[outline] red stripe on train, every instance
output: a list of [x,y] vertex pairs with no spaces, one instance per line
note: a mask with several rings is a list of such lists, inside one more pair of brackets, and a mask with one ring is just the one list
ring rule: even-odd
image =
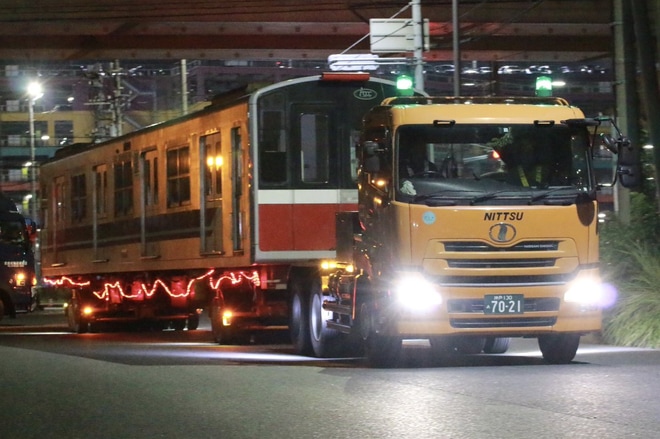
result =
[[264,204],[259,206],[259,247],[261,251],[284,251],[288,250],[299,251],[332,250],[336,249],[335,224],[335,213],[341,211],[356,210],[358,205],[350,204]]

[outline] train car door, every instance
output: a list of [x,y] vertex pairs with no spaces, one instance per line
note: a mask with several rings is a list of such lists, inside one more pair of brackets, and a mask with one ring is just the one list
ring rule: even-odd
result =
[[203,161],[200,165],[200,169],[204,169],[204,177],[201,182],[200,225],[201,232],[200,236],[201,254],[224,254],[223,241],[222,189],[224,161],[221,138],[221,132],[200,136],[200,156]]
[[322,103],[293,105],[291,115],[291,135],[290,144],[293,151],[293,167],[295,174],[293,181],[294,188],[292,202],[291,221],[293,225],[292,250],[315,251],[322,251],[334,248],[335,239],[334,222],[339,200],[339,182],[342,164],[337,137],[336,114],[336,106]]
[[158,152],[155,146],[154,147],[141,153],[139,159],[140,189],[140,202],[141,258],[155,258],[160,256],[160,250],[158,245],[157,234],[160,233],[160,228],[155,221],[157,209],[159,204],[158,169]]
[[232,249],[235,254],[242,253],[244,248],[243,211],[244,208],[242,199],[243,193],[243,157],[243,146],[240,126],[235,126],[231,128],[231,167],[232,172],[231,176],[232,186],[231,190],[232,196],[232,211],[231,215],[232,221]]

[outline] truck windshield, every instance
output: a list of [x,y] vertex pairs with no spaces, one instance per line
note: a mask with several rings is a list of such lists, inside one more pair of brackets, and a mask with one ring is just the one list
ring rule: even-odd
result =
[[0,244],[23,245],[27,244],[27,237],[24,226],[21,221],[4,219],[0,219]]
[[486,124],[447,124],[401,126],[395,136],[397,171],[397,199],[408,202],[426,201],[430,198],[449,200],[469,200],[473,203],[507,198],[511,199],[530,198],[536,200],[561,197],[575,197],[578,193],[591,191],[592,185],[589,163],[589,136],[586,128],[557,124],[503,125]]

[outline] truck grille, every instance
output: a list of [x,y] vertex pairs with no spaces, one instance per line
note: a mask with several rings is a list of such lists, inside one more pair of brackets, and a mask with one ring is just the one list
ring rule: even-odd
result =
[[473,241],[465,241],[461,242],[443,242],[446,252],[504,252],[527,251],[557,251],[559,247],[559,241],[525,241],[509,247],[496,247],[483,242]]
[[450,259],[447,261],[449,268],[464,268],[473,269],[496,268],[525,268],[548,267],[554,266],[556,259],[554,258],[536,258],[532,259],[494,259],[478,260]]

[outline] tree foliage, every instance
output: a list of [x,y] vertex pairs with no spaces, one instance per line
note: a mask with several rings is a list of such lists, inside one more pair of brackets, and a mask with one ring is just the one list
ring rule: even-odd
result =
[[656,213],[655,204],[647,195],[636,193],[631,197],[631,225],[624,225],[615,219],[605,224],[601,232],[601,249],[602,271],[604,280],[614,285],[618,291],[618,300],[614,307],[606,313],[604,321],[604,338],[606,342],[625,346],[660,347],[660,245],[660,216]]

